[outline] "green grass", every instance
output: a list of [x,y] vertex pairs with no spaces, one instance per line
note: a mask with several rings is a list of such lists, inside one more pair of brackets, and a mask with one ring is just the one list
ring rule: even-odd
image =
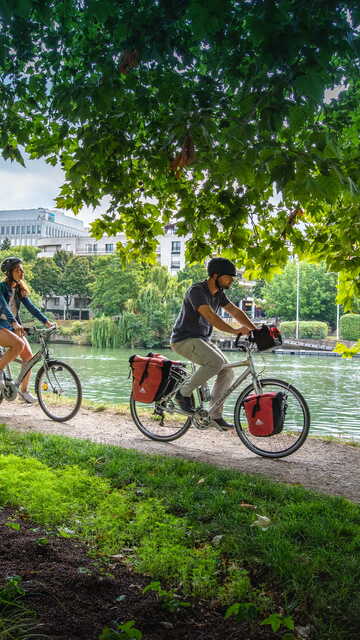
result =
[[0,590],[0,640],[34,640],[47,637],[37,631],[40,627],[35,618],[34,612],[32,611],[24,604],[23,597],[26,594],[21,585],[21,578],[18,576],[13,576],[6,579],[4,586]]
[[[254,602],[262,617],[280,611],[292,616],[297,624],[310,624],[315,638],[323,640],[355,640],[360,624],[360,599],[358,587],[360,576],[360,507],[344,499],[324,496],[298,487],[290,487],[259,477],[174,458],[146,455],[133,451],[63,437],[15,433],[2,428],[0,434],[0,502],[24,507],[35,520],[49,526],[68,527],[104,554],[124,553],[123,548],[130,549],[126,559],[140,571],[170,587],[180,587],[185,596],[217,600],[225,605],[235,602]],[[268,517],[271,525],[266,529],[256,526],[257,514]]]

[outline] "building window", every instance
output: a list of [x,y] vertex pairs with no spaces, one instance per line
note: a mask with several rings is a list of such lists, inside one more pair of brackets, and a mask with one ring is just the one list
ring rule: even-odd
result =
[[5,235],[5,227],[3,226],[1,226],[1,235]]
[[32,234],[35,234],[36,232],[36,225],[32,225]]
[[15,226],[11,226],[11,235],[15,235]]
[[181,249],[181,242],[179,241],[172,241],[171,252],[172,255],[180,255]]
[[87,298],[75,297],[74,300],[74,308],[82,308],[87,306],[89,302],[89,299]]
[[25,233],[25,227],[23,224],[21,227],[21,234],[24,235]]
[[105,252],[110,253],[112,253],[114,250],[114,246],[111,242],[110,244],[105,244]]
[[172,260],[171,263],[171,269],[177,270],[180,269],[180,261],[176,260]]
[[20,226],[18,226],[20,225],[16,226],[16,234],[19,235],[20,233]]
[[41,234],[41,225],[37,225],[37,234]]
[[31,228],[30,225],[27,225],[27,233],[29,236],[31,232]]

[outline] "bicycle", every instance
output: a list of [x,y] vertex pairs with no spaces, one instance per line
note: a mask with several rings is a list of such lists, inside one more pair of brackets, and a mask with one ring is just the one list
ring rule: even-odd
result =
[[[26,333],[39,339],[40,348],[29,361],[24,363],[16,358],[14,362],[21,364],[21,369],[16,379],[13,378],[10,363],[4,369],[4,386],[0,394],[0,404],[3,400],[14,401],[19,393],[21,397],[20,385],[26,374],[42,359],[44,364],[38,370],[35,381],[35,392],[41,408],[48,417],[55,421],[62,422],[69,420],[76,415],[81,405],[82,395],[81,383],[77,374],[67,363],[51,358],[49,351],[48,342],[50,338],[57,330],[57,326],[46,329],[34,328],[26,329]],[[0,346],[0,353],[4,353],[4,348]]]
[[[242,390],[236,401],[234,411],[234,423],[237,435],[246,447],[254,453],[267,458],[280,458],[290,455],[300,448],[308,435],[310,424],[310,411],[302,394],[292,385],[287,382],[274,378],[262,378],[257,374],[252,354],[256,347],[246,338],[240,343],[237,339],[236,346],[246,354],[246,359],[224,365],[225,368],[246,367],[245,371],[237,377],[229,389],[208,409],[204,408],[206,394],[201,387],[194,392],[193,399],[195,409],[193,414],[185,414],[176,403],[175,395],[180,386],[193,374],[188,371],[189,362],[178,362],[171,367],[168,386],[160,400],[151,404],[147,404],[135,401],[132,393],[130,399],[130,411],[135,424],[144,435],[153,440],[169,442],[183,436],[192,426],[198,429],[207,429],[212,421],[209,412],[224,402],[227,397],[236,390],[245,379],[250,376],[252,381],[246,388]],[[266,437],[255,436],[250,433],[244,407],[244,400],[253,393],[258,394],[272,391],[285,393],[286,411],[282,432]],[[183,424],[183,416],[187,417]]]

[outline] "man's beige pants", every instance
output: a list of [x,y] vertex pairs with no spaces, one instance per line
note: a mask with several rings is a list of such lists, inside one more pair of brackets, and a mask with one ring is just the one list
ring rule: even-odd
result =
[[[194,389],[199,387],[216,374],[217,376],[213,389],[211,399],[212,403],[216,402],[231,385],[233,378],[233,373],[232,369],[223,369],[224,364],[229,363],[220,349],[213,344],[200,338],[191,338],[171,344],[171,348],[177,353],[194,363],[200,365],[189,381],[180,388],[181,394],[185,396],[190,397]],[[216,419],[222,417],[223,403],[211,413],[211,417]]]

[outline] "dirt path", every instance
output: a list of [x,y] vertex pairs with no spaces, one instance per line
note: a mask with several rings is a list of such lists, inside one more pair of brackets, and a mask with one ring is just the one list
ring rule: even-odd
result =
[[99,412],[83,408],[74,419],[64,424],[53,422],[46,417],[39,407],[24,405],[17,402],[0,405],[0,422],[13,429],[24,432],[36,431],[48,434],[57,434],[86,439],[103,444],[109,444],[153,454],[162,454],[215,464],[220,467],[234,468],[242,472],[260,474],[273,479],[291,484],[300,484],[309,489],[314,489],[326,493],[345,497],[355,502],[360,502],[360,448],[339,444],[332,441],[308,440],[299,451],[287,458],[276,460],[269,460],[255,455],[245,448],[236,435],[209,430],[203,432],[191,429],[180,439],[172,443],[158,443],[145,438],[137,429],[129,417],[119,412],[107,410]]

